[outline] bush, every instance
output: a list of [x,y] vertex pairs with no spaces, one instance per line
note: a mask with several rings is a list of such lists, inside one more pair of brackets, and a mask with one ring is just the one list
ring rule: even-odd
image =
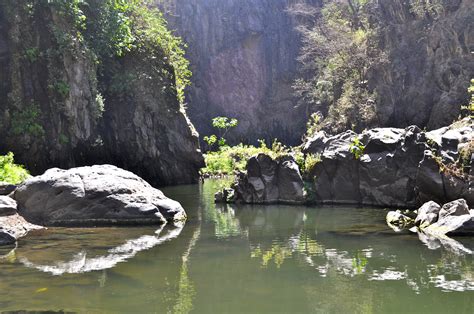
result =
[[291,153],[290,149],[278,142],[274,141],[271,148],[268,148],[264,141],[260,140],[260,146],[256,147],[252,145],[245,145],[241,143],[235,146],[221,146],[217,152],[210,152],[204,155],[206,164],[206,167],[200,170],[204,174],[213,176],[224,175],[229,175],[236,171],[242,171],[246,169],[247,160],[251,157],[260,153],[265,153],[269,155],[273,158],[275,158],[281,155]]
[[5,182],[11,184],[18,184],[24,181],[30,176],[28,171],[22,166],[14,163],[14,155],[11,151],[7,155],[1,156],[0,154],[0,182]]

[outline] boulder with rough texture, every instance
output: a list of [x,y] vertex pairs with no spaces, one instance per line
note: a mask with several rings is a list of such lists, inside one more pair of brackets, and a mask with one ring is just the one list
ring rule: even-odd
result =
[[465,199],[469,205],[474,205],[474,177],[465,171],[473,168],[469,165],[458,166],[453,163],[459,159],[461,149],[474,140],[474,124],[465,119],[445,128],[426,133],[416,126],[412,126],[405,129],[389,128],[376,128],[365,131],[361,134],[348,131],[329,137],[323,132],[316,133],[313,137],[308,138],[303,147],[303,151],[306,155],[311,154],[320,156],[321,161],[305,174],[305,178],[310,180],[316,203],[356,204],[386,207],[407,207],[414,208],[425,202],[432,200],[439,203],[444,203],[461,198]]
[[436,222],[438,219],[441,208],[441,206],[435,202],[431,201],[429,201],[421,206],[418,210],[418,212],[417,216],[415,220],[415,225],[421,228],[423,228],[432,224]]
[[435,236],[441,236],[445,235],[449,236],[464,235],[474,235],[474,216],[469,214],[464,214],[466,215],[452,216],[450,215],[438,220],[437,222],[423,229],[423,232]]
[[[305,154],[320,154],[321,162],[317,163],[309,175],[314,180],[314,188],[317,203],[358,204],[395,207],[399,206],[412,207],[416,206],[415,182],[418,163],[421,159],[426,148],[424,133],[417,127],[413,126],[405,129],[387,128],[380,128],[369,130],[359,135],[351,131],[346,132],[327,138],[320,132],[305,144],[304,149]],[[356,156],[355,150],[361,150],[361,156]]]
[[265,154],[260,154],[250,158],[247,164],[246,173],[240,173],[237,177],[236,181],[233,185],[232,189],[227,189],[216,194],[216,201],[231,202],[254,203],[260,204],[279,203],[301,204],[305,202],[305,197],[303,187],[303,181],[296,162],[292,156],[282,156],[275,159]]
[[27,235],[27,233],[33,230],[37,230],[44,229],[44,227],[39,226],[32,224],[28,222],[22,217],[17,214],[13,214],[15,215],[11,215],[0,217],[0,245],[10,245],[15,243],[18,239]]
[[79,226],[159,224],[186,219],[186,214],[179,203],[166,197],[160,190],[154,188],[145,181],[131,172],[109,165],[98,165],[90,167],[83,167],[66,170],[55,168],[48,170],[42,175],[29,179],[19,186],[13,195],[18,204],[18,212],[30,222],[47,226]]
[[448,203],[443,205],[439,213],[439,220],[440,220],[448,216],[456,216],[469,215],[470,213],[469,208],[465,200],[464,199],[460,199]]
[[16,201],[11,198],[7,196],[0,196],[0,217],[5,216],[16,214],[17,210],[17,205]]

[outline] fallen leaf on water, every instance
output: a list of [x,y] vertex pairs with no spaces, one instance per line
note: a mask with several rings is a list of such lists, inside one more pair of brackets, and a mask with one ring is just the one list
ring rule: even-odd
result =
[[36,290],[36,293],[40,293],[45,292],[49,289],[47,288],[40,288]]

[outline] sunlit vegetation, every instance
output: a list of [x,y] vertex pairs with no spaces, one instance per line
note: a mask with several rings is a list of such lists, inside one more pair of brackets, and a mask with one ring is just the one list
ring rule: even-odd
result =
[[5,156],[0,155],[0,182],[5,182],[11,184],[18,184],[26,180],[30,176],[28,171],[22,166],[14,163],[14,153],[10,152]]

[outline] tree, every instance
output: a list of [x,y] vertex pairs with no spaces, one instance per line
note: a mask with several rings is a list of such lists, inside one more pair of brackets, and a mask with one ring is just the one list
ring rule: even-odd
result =
[[217,143],[219,147],[226,146],[226,141],[225,137],[230,130],[238,126],[238,120],[234,118],[222,117],[216,117],[212,119],[212,126],[218,130],[218,136],[214,135],[206,136],[202,139],[208,144],[208,149],[211,150],[213,146]]

